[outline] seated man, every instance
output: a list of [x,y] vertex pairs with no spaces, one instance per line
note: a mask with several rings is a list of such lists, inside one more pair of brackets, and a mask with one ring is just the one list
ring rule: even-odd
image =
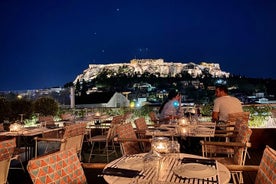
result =
[[240,100],[235,97],[231,96],[228,95],[228,91],[227,86],[216,86],[215,94],[217,98],[214,100],[214,104],[212,116],[212,120],[213,122],[222,121],[227,121],[228,119],[228,114],[232,113],[243,112],[242,105],[240,101]]

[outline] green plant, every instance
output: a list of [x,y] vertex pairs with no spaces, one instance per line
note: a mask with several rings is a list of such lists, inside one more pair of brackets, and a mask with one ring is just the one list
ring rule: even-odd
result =
[[250,112],[250,117],[249,122],[248,122],[250,127],[264,127],[267,120],[267,119],[271,114],[272,107],[270,105],[266,105],[262,106],[250,105],[252,106],[245,106],[243,107],[244,111]]
[[133,111],[133,116],[136,117],[144,117],[148,116],[149,113],[151,109],[150,107],[145,105],[146,106],[143,106],[139,108],[135,108]]
[[204,104],[206,105],[202,105],[201,110],[201,114],[204,116],[211,116],[212,114],[213,105],[211,104]]
[[55,116],[57,114],[58,110],[59,109],[58,104],[53,98],[49,97],[42,97],[40,98],[36,100],[35,99],[34,106],[34,112],[39,113],[44,116],[50,115]]
[[100,110],[103,112],[112,116],[121,115],[122,115],[130,110],[128,108],[124,108],[122,107],[120,108],[107,108]]
[[252,127],[263,127],[265,126],[265,122],[267,119],[267,117],[263,116],[258,116],[254,115],[256,116],[252,116],[249,121],[249,126]]
[[79,117],[84,117],[85,115],[85,110],[83,109],[81,109],[78,114]]
[[11,114],[10,119],[13,120],[19,120],[20,118],[20,116],[18,115],[22,114],[24,115],[24,119],[26,119],[30,118],[33,112],[32,102],[30,100],[24,99],[16,99],[10,102],[11,106],[12,113]]
[[25,125],[27,126],[31,126],[36,125],[36,124],[38,120],[38,119],[36,115],[32,115],[29,119],[25,119],[24,122]]

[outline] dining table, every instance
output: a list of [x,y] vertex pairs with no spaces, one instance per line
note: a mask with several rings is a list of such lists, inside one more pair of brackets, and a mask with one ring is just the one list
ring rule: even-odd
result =
[[[111,123],[113,117],[109,115],[105,114],[102,114],[102,115],[95,116],[97,115],[90,116],[89,121],[87,123],[87,129],[91,129],[89,130],[93,132],[91,133],[97,135],[100,133],[102,135],[104,135],[110,127]],[[100,132],[97,131],[99,130]]]
[[124,156],[117,159],[107,164],[103,170],[102,175],[105,181],[110,184],[134,184],[138,183],[147,184],[165,184],[182,183],[205,184],[210,184],[214,183],[225,184],[229,182],[231,177],[230,172],[225,165],[215,160],[196,155],[183,153],[172,153],[166,154],[156,157],[156,156],[151,159],[147,159],[150,153],[140,153],[142,154],[128,155]]
[[215,133],[216,124],[212,122],[199,122],[197,123],[184,125],[172,124],[162,124],[158,127],[156,128],[146,130],[146,133],[144,133],[148,136],[164,136],[171,137],[169,136],[188,137],[204,137],[202,138],[210,137],[214,137]]
[[15,131],[1,131],[0,133],[0,137],[16,137],[18,147],[24,147],[25,151],[25,155],[24,156],[26,161],[27,161],[34,157],[34,150],[35,144],[34,137],[38,136],[42,136],[44,134],[49,133],[53,133],[57,135],[60,134],[63,129],[63,127],[54,126],[52,127],[47,127],[35,126],[33,127],[23,127],[19,130]]

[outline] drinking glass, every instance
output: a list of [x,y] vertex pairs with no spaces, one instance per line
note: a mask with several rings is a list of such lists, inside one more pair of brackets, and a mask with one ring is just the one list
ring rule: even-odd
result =
[[46,126],[46,122],[44,121],[43,120],[40,124],[40,128],[45,128]]
[[178,141],[176,141],[172,140],[171,142],[170,140],[170,146],[169,150],[171,150],[168,152],[173,153],[180,153],[180,143],[179,145]]
[[151,184],[157,184],[157,183],[159,176],[160,166],[161,158],[154,154],[150,155],[152,156],[144,157],[143,163],[144,165],[144,170],[145,172],[149,171],[149,173],[152,173],[151,176],[152,174],[151,178],[148,178],[148,183]]

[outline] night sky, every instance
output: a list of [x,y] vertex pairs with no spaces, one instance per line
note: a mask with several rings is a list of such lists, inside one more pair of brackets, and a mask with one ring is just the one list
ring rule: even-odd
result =
[[272,0],[163,0],[47,0],[0,0],[0,91],[13,90],[38,89],[59,86],[72,81],[87,68],[89,64],[125,63],[134,58],[163,59],[168,62],[198,63],[202,61],[219,63],[223,71],[248,77],[261,78],[271,78],[276,79],[275,63],[276,59],[276,1]]

